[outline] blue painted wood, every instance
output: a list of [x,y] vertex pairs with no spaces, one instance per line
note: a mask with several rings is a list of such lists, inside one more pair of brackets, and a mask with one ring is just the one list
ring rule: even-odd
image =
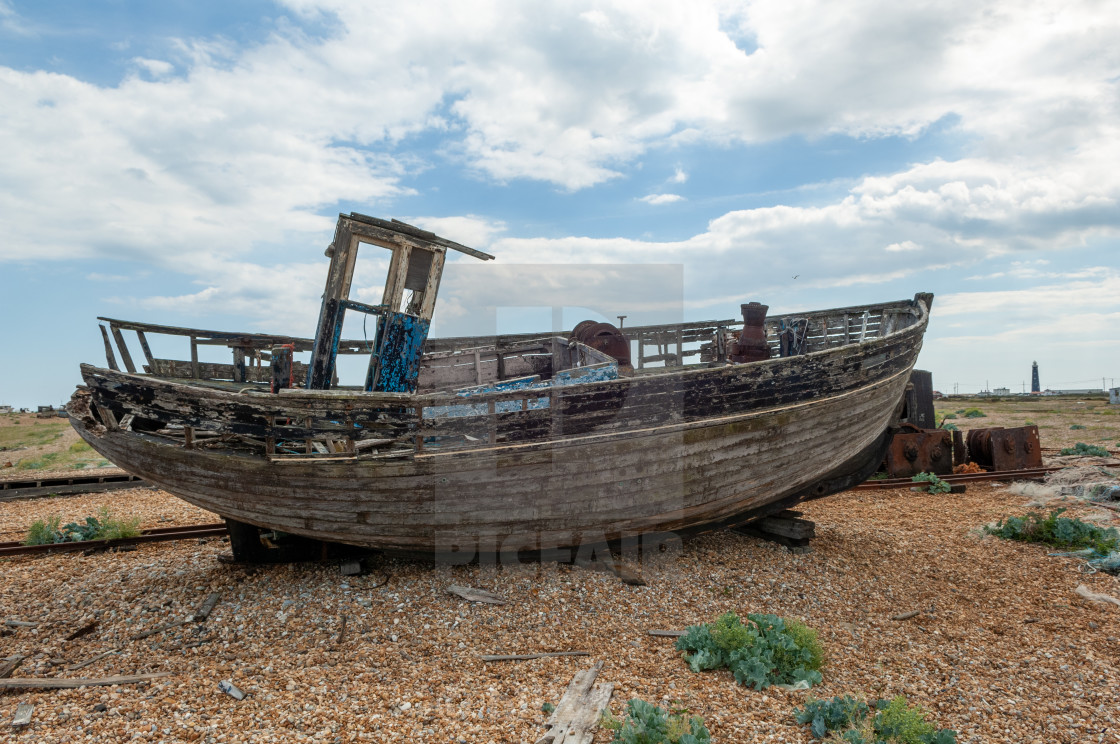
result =
[[415,393],[418,380],[422,348],[429,330],[430,322],[409,314],[396,312],[385,312],[379,321],[375,344],[375,349],[367,375],[365,390],[370,391]]

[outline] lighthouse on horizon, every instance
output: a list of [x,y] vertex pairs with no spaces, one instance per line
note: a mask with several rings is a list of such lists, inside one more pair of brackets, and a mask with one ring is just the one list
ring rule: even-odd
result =
[[1032,364],[1032,385],[1031,394],[1040,394],[1041,392],[1039,379],[1038,364],[1035,360]]

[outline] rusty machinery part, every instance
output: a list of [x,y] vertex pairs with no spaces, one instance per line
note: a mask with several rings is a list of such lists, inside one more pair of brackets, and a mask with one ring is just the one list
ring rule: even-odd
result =
[[741,310],[744,320],[744,326],[738,338],[730,343],[728,347],[728,360],[737,363],[742,363],[766,360],[770,358],[770,348],[767,342],[766,335],[765,322],[768,306],[757,302],[752,302],[741,305]]
[[1041,450],[1037,426],[1032,426],[1013,428],[995,427],[968,431],[966,440],[969,460],[989,469],[997,471],[1012,471],[1042,467]]
[[631,362],[630,342],[616,326],[608,323],[602,323],[590,320],[585,320],[576,325],[569,338],[606,354],[616,359],[621,367],[631,367]]
[[[950,474],[939,477],[947,483],[953,484],[992,481],[1006,479],[1007,475],[996,472],[982,472],[980,473]],[[914,487],[914,483],[911,478],[895,478],[893,479],[869,480],[855,486],[854,489],[861,490],[904,488]],[[1028,469],[1017,472],[1015,476],[1016,480],[1041,480],[1051,473],[1063,469],[1059,467],[1045,467],[1047,468]]]
[[919,473],[928,472],[940,475],[951,473],[953,468],[953,447],[951,434],[948,430],[934,429],[924,429],[911,425],[905,425],[892,439],[886,455],[887,472],[889,477],[898,478],[910,477]]
[[8,542],[0,543],[0,556],[81,551],[91,549],[105,549],[117,546],[153,542],[184,540],[227,535],[227,526],[223,523],[188,525],[144,530],[139,536],[106,540],[79,541],[38,545],[27,545],[17,542]]

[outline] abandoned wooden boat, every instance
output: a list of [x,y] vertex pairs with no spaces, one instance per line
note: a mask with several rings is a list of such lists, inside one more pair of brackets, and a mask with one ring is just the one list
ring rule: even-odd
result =
[[[484,338],[426,338],[447,250],[491,257],[407,225],[351,214],[339,218],[316,336],[312,339],[211,331],[102,319],[108,369],[82,365],[83,380],[68,408],[75,428],[100,454],[127,470],[186,500],[238,524],[345,544],[400,551],[474,556],[598,544],[653,533],[681,534],[748,522],[805,500],[840,492],[865,479],[882,461],[925,330],[933,297],[764,318],[765,307],[744,304],[746,319],[618,328],[581,325],[574,336],[546,333]],[[381,305],[366,305],[348,299],[359,243],[389,249],[393,254]],[[370,355],[365,384],[353,390],[335,384],[336,359],[347,353]],[[339,338],[347,311],[377,316],[374,344]],[[147,339],[152,333],[189,339],[189,361],[156,358]],[[232,364],[199,361],[199,347],[230,348]],[[145,361],[138,371],[123,333],[135,332]]]

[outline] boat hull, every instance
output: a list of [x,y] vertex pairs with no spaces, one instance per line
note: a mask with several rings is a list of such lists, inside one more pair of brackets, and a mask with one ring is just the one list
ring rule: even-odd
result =
[[822,334],[821,348],[806,354],[741,365],[684,367],[542,391],[494,391],[463,399],[450,393],[412,395],[296,390],[274,395],[246,389],[234,391],[82,365],[84,381],[69,407],[74,426],[92,447],[117,465],[196,505],[238,522],[323,540],[393,551],[472,557],[477,554],[516,554],[600,544],[651,534],[682,535],[750,521],[806,500],[845,490],[869,475],[883,458],[927,324],[929,295],[893,305],[881,336],[864,339],[865,320],[855,341],[845,308],[843,331]]
[[877,466],[908,379],[909,364],[889,377],[827,398],[700,421],[547,442],[510,445],[457,452],[425,452],[407,460],[313,459],[273,462],[256,457],[198,448],[188,449],[120,429],[96,432],[80,420],[74,425],[91,446],[119,466],[200,507],[242,522],[319,539],[388,550],[449,554],[526,551],[594,544],[650,533],[692,533],[712,527],[745,522],[805,499],[824,496],[852,485],[850,475]]

